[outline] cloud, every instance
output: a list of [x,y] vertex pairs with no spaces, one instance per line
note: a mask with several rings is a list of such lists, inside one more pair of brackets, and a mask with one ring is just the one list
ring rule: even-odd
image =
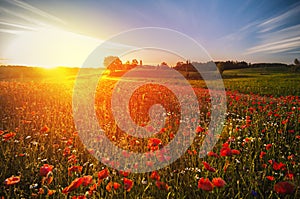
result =
[[290,50],[297,48],[299,48],[300,44],[300,36],[298,37],[286,39],[271,43],[268,43],[256,46],[248,49],[246,54],[251,54],[261,52],[275,53],[282,52]]
[[57,17],[50,14],[27,3],[21,1],[15,0],[7,0],[7,2],[11,3],[13,5],[24,9],[32,13],[36,14],[40,16],[59,23],[65,24],[65,22]]
[[[57,17],[50,14],[40,9],[22,1],[14,0],[5,0],[3,5],[0,6],[0,11],[2,15],[2,19],[0,22],[0,32],[4,33],[15,34],[19,34],[27,30],[33,31],[38,28],[47,27],[53,27],[57,25],[64,25],[65,22]],[[55,25],[49,25],[53,23]]]
[[299,17],[300,9],[300,4],[295,4],[293,8],[285,12],[284,13],[266,20],[262,23],[257,26],[262,29],[259,31],[262,33],[270,31],[279,27],[283,25],[290,19],[294,17]]
[[293,51],[299,51],[300,47],[300,25],[298,21],[296,21],[300,15],[300,2],[292,6],[289,10],[281,14],[274,16],[273,17],[263,21],[256,25],[256,36],[257,40],[256,45],[249,47],[244,54],[247,55],[257,53],[266,53],[270,54],[279,53],[293,53]]

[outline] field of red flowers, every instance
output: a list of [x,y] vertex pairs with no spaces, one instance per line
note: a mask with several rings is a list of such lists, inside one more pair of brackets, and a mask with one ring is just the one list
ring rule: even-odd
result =
[[[212,150],[203,158],[199,158],[200,148],[203,139],[206,135],[210,116],[210,96],[206,89],[198,88],[193,88],[200,103],[200,118],[189,118],[198,121],[198,127],[186,126],[193,129],[197,134],[191,147],[177,160],[165,168],[153,172],[134,174],[130,170],[118,171],[101,163],[94,157],[97,152],[92,148],[86,148],[82,143],[74,124],[72,109],[72,103],[73,81],[57,82],[49,82],[37,81],[32,82],[0,81],[0,198],[136,198],[299,198],[300,194],[300,97],[289,95],[274,97],[270,95],[248,94],[232,91],[226,91],[228,108],[223,130],[217,143]],[[179,105],[174,97],[160,86],[147,85],[136,92],[135,98],[130,105],[134,121],[141,126],[146,124],[149,118],[146,111],[152,103],[161,102],[169,114],[168,121],[164,127],[150,139],[140,139],[127,135],[117,127],[110,112],[109,101],[116,81],[110,80],[100,82],[102,86],[97,89],[95,104],[99,121],[107,137],[116,145],[124,149],[124,159],[133,152],[140,151],[147,152],[163,161],[168,158],[155,152],[173,139],[176,134],[177,124],[181,122],[178,118]],[[101,144],[103,138],[99,136],[92,141],[96,144]],[[119,164],[107,158],[101,161],[111,164]],[[153,162],[147,162],[144,167],[153,167]]]

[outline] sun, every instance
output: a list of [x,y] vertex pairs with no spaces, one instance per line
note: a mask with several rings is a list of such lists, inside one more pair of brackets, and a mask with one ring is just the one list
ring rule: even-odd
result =
[[36,66],[47,68],[51,68],[59,66],[80,67],[87,57],[102,41],[102,40],[78,34],[55,28],[49,28],[43,28],[32,31],[25,31],[18,34],[14,40],[9,44],[3,55],[8,59],[9,64],[19,65]]

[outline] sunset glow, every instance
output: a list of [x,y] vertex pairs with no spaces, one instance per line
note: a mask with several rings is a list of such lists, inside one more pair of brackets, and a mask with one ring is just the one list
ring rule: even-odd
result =
[[33,31],[29,31],[23,32],[17,35],[15,39],[10,43],[4,54],[10,62],[10,64],[20,65],[25,64],[31,66],[38,66],[42,67],[49,68],[60,66],[80,67],[90,52],[97,46],[101,43],[101,40],[53,28],[44,28]]

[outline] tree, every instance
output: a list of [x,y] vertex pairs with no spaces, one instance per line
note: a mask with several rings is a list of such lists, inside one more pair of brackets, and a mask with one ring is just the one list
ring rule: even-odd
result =
[[294,61],[294,65],[292,65],[291,70],[292,72],[296,72],[300,66],[300,63],[298,59],[296,58]]
[[115,72],[115,70],[119,70],[122,69],[122,61],[118,58],[120,57],[114,56],[107,56],[109,57],[105,57],[103,63],[105,67],[109,70],[110,70],[111,73]]
[[134,67],[138,65],[138,63],[137,59],[133,59],[132,62],[132,64]]
[[225,69],[224,64],[225,63],[220,62],[218,63],[217,64],[217,68],[219,71],[219,72],[221,75],[222,76]]

